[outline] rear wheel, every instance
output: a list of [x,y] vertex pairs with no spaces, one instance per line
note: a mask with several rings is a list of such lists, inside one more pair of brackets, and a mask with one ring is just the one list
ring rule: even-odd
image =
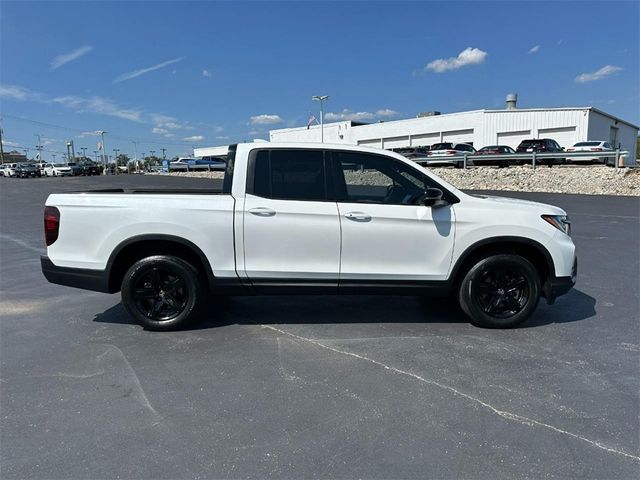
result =
[[181,328],[187,325],[196,318],[200,310],[204,297],[202,283],[195,268],[184,260],[171,256],[158,255],[142,259],[131,266],[124,276],[121,292],[123,304],[131,315],[144,327],[151,330],[165,331]]
[[536,307],[540,296],[540,280],[538,272],[530,262],[521,256],[513,254],[500,254],[487,257],[480,260],[468,271],[461,283],[458,295],[461,307],[474,325],[487,328],[511,328],[523,322],[532,314]]

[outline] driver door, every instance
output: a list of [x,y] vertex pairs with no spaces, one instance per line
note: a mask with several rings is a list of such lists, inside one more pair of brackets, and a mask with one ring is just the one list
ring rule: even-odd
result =
[[353,281],[380,284],[401,281],[446,280],[451,261],[454,239],[454,211],[451,205],[434,208],[418,204],[420,195],[429,187],[437,186],[422,172],[405,163],[388,156],[365,153],[334,151],[332,155],[341,231],[340,284],[349,284]]

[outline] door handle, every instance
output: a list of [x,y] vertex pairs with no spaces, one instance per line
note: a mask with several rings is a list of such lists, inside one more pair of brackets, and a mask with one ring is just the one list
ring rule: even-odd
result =
[[350,212],[345,214],[346,218],[354,221],[363,222],[367,222],[371,221],[371,216],[363,212]]
[[249,214],[250,213],[257,216],[264,217],[270,217],[275,216],[276,212],[273,210],[269,208],[265,207],[257,207],[249,210]]

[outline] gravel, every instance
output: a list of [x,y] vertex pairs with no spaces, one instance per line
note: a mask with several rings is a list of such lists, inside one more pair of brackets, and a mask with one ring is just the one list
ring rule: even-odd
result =
[[[477,190],[536,192],[609,195],[640,196],[640,168],[623,168],[617,169],[601,165],[594,166],[573,166],[539,167],[534,170],[529,166],[519,166],[506,168],[488,167],[475,167],[464,170],[450,167],[431,168],[432,172],[460,189]],[[223,172],[173,172],[167,175],[223,179]],[[373,178],[366,184],[375,184]]]

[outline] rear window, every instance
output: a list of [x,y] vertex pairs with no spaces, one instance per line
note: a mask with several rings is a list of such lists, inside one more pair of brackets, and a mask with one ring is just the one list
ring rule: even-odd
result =
[[451,143],[437,143],[431,146],[431,148],[432,152],[434,150],[442,150],[451,149],[453,148],[453,144]]
[[534,140],[523,140],[520,145],[521,146],[525,147],[532,146],[537,146],[542,145],[544,144],[544,140],[536,139]]
[[590,146],[599,146],[600,144],[600,142],[579,142],[574,145],[575,147]]
[[254,176],[254,186],[253,193],[261,197],[277,199],[312,201],[322,201],[326,199],[324,156],[323,151],[306,149],[294,150],[264,150],[257,152],[255,159]]

